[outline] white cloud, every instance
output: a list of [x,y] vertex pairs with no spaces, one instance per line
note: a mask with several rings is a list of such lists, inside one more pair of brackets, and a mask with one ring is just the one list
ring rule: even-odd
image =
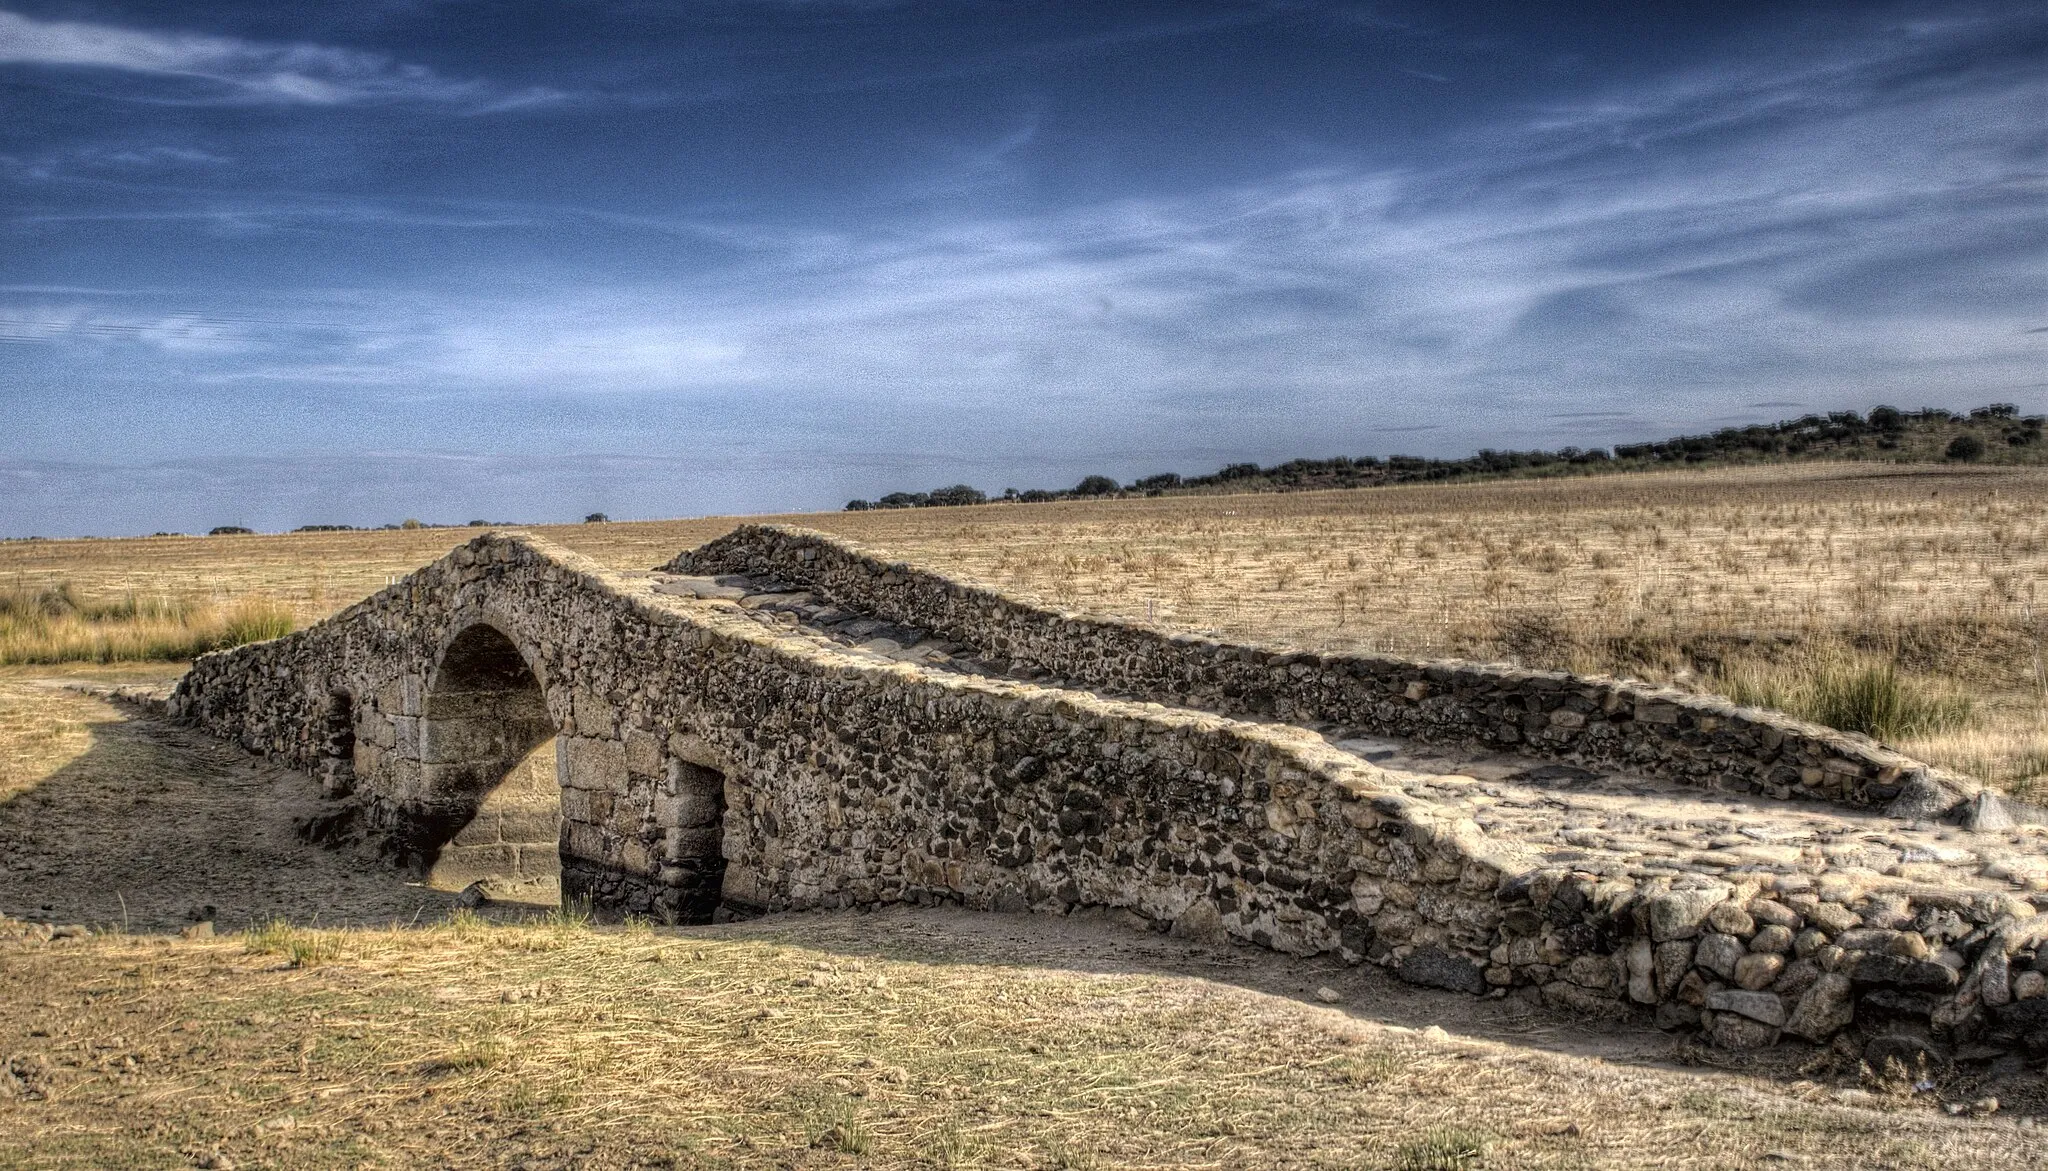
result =
[[44,21],[0,10],[0,64],[106,70],[197,84],[201,89],[162,99],[220,103],[334,105],[382,102],[435,102],[481,113],[560,102],[569,95],[542,87],[507,92],[483,82],[447,79],[425,67],[397,62],[383,54],[312,44],[272,44],[205,34],[134,29],[86,22]]
[[711,385],[728,387],[749,382],[759,375],[745,364],[746,348],[688,323],[640,319],[620,322],[617,312],[557,304],[540,312],[515,310],[487,321],[464,322],[439,330],[429,342],[434,372],[473,385],[559,389],[572,387],[592,392],[674,390]]

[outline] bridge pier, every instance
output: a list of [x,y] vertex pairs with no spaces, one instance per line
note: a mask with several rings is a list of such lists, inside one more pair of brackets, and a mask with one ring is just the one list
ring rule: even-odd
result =
[[585,903],[602,917],[641,915],[670,923],[709,923],[719,906],[724,867],[722,851],[725,776],[697,738],[632,728],[623,738],[564,736],[558,758],[562,801],[561,872],[564,901]]

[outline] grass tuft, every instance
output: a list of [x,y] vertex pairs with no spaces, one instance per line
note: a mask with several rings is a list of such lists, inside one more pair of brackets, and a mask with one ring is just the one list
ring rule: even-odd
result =
[[867,1154],[873,1146],[872,1136],[854,1112],[847,1108],[833,1115],[809,1144],[813,1149],[828,1150],[859,1156]]
[[183,597],[129,593],[108,601],[82,598],[68,582],[49,586],[0,589],[0,665],[93,662],[181,661],[215,650],[281,637],[295,629],[295,618],[289,607],[269,597],[245,597],[230,603],[204,603]]
[[560,929],[582,929],[590,924],[593,914],[593,906],[588,898],[565,898],[559,906],[548,912],[544,918],[548,925]]
[[1480,1165],[1489,1144],[1489,1137],[1478,1131],[1459,1127],[1441,1127],[1431,1129],[1418,1138],[1400,1145],[1394,1166],[1399,1171],[1461,1171]]
[[1782,711],[1813,722],[1891,742],[1957,730],[1971,724],[1975,708],[1969,697],[1932,681],[1902,673],[1892,660],[1823,646],[1783,660],[1738,659],[1724,665],[1715,678],[1722,692],[1739,704]]
[[297,927],[278,917],[247,932],[245,938],[245,949],[252,954],[269,954],[282,956],[292,968],[310,968],[338,960],[344,956],[342,933]]

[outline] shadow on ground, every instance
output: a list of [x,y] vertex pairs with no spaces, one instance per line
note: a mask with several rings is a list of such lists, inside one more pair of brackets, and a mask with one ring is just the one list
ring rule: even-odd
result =
[[[280,917],[301,925],[379,925],[441,919],[455,906],[455,894],[411,882],[399,871],[370,865],[354,854],[309,847],[299,842],[294,822],[319,807],[318,785],[306,775],[273,767],[236,747],[101,699],[60,689],[56,682],[17,678],[0,681],[0,707],[86,742],[82,752],[65,745],[47,753],[62,763],[16,787],[0,786],[0,914],[141,933],[174,931],[208,917],[223,931],[241,930]],[[38,746],[0,743],[19,763]],[[549,909],[509,905],[500,913]],[[7,731],[22,734],[20,718]]]
[[[84,725],[85,746],[53,754],[62,761],[31,785],[0,788],[0,914],[144,934],[174,932],[205,916],[226,933],[278,919],[313,926],[397,926],[442,923],[458,906],[456,893],[427,886],[355,852],[309,846],[298,839],[297,820],[324,808],[313,778],[272,765],[211,737],[53,683],[0,678],[0,711],[38,705],[37,718]],[[836,954],[948,965],[988,965],[1192,977],[1309,1003],[1362,1021],[1417,1030],[1435,1026],[1457,1035],[1641,1066],[1707,1065],[1783,1078],[1817,1071],[1815,1051],[1789,1045],[1749,1057],[1721,1054],[1631,1020],[1566,1019],[1515,998],[1483,999],[1405,985],[1374,966],[1351,967],[1332,957],[1293,958],[1248,947],[1197,945],[1136,928],[1113,910],[1065,917],[979,913],[951,908],[894,907],[875,912],[788,914],[728,925],[661,930],[680,937],[765,939]],[[496,901],[481,910],[488,919],[517,920],[547,914],[552,906]]]

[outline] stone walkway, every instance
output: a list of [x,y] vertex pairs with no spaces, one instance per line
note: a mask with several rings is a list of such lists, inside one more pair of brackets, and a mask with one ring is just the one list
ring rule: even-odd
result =
[[[1489,835],[1512,840],[1542,854],[1546,864],[1604,876],[1704,875],[1720,879],[1779,876],[1856,889],[1899,883],[2008,893],[2048,909],[2048,824],[2019,824],[2003,830],[1974,832],[1825,803],[1786,801],[1720,792],[1672,781],[1582,768],[1539,758],[1392,740],[1328,724],[1311,727],[1334,746],[1380,766],[1410,796],[1465,813]],[[1018,679],[1071,690],[1097,690],[1043,673],[1013,672],[970,647],[935,637],[930,632],[837,607],[796,585],[731,576],[708,578],[652,573],[657,592],[731,603],[772,629],[827,641],[860,655],[967,674]],[[1096,692],[1110,698],[1144,701],[1152,698]]]

